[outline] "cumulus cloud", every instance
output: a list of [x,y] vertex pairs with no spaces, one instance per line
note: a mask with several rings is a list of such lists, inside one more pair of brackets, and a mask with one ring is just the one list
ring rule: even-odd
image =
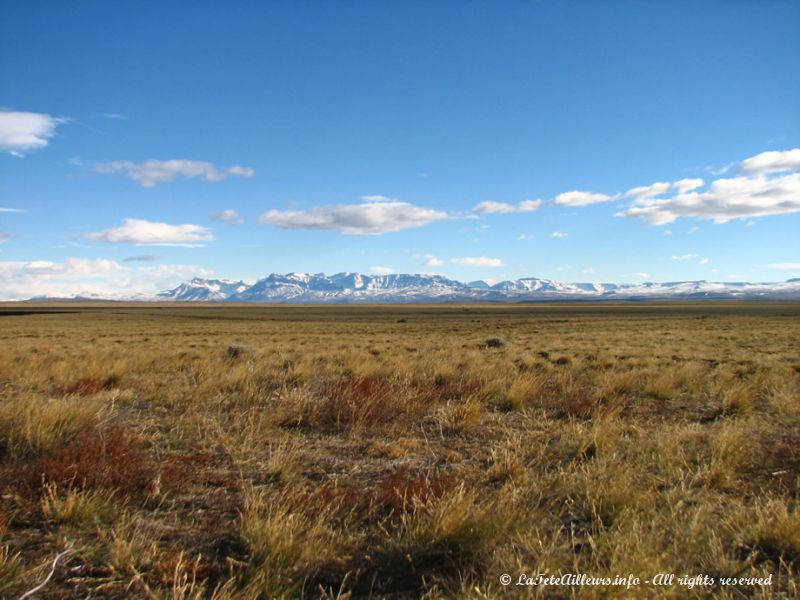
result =
[[175,286],[178,282],[195,276],[204,277],[211,275],[212,271],[194,265],[172,264],[155,266],[127,267],[115,261],[101,258],[91,259],[72,257],[60,262],[42,260],[32,261],[0,261],[0,300],[16,300],[39,296],[62,297],[77,295],[99,295],[103,297],[112,298],[142,293],[148,294]]
[[405,202],[388,198],[377,200],[375,196],[370,196],[362,204],[332,205],[312,208],[308,210],[269,210],[259,217],[259,222],[286,229],[336,230],[348,235],[375,235],[418,227],[449,218],[446,212],[421,207]]
[[503,266],[502,260],[498,258],[482,257],[462,257],[452,259],[452,262],[457,265],[475,267],[499,267]]
[[377,275],[388,275],[396,272],[391,268],[382,266],[373,266],[369,268],[370,272]]
[[617,213],[617,216],[638,218],[652,225],[662,225],[671,223],[681,217],[693,217],[723,223],[731,220],[791,213],[800,211],[800,171],[800,148],[784,152],[766,152],[742,161],[739,166],[740,175],[713,180],[704,191],[699,189],[706,184],[702,179],[684,179],[670,184],[667,190],[661,182],[631,190],[625,195],[635,197],[631,206]]
[[55,136],[57,126],[67,120],[54,117],[48,114],[40,113],[9,111],[0,110],[0,151],[7,152],[17,156],[22,156],[24,152],[39,149],[48,145],[50,139]]
[[673,190],[683,193],[698,188],[704,184],[704,180],[700,178],[681,179],[675,182],[658,182],[645,186],[636,187],[627,191],[624,195],[628,197],[634,197],[640,199],[652,198],[663,195]]
[[664,194],[670,190],[671,186],[670,182],[657,182],[650,185],[632,188],[625,193],[626,196],[639,197],[647,197]]
[[255,174],[251,167],[234,166],[227,169],[220,169],[211,162],[179,159],[171,160],[149,160],[139,163],[128,161],[116,161],[95,164],[92,169],[95,173],[104,174],[123,174],[147,189],[162,183],[170,182],[179,177],[186,179],[199,179],[209,182],[216,182],[224,180],[230,176],[245,177],[251,177]]
[[422,256],[424,260],[425,265],[429,267],[436,267],[444,265],[444,261],[431,254],[427,254]]
[[472,210],[473,213],[480,214],[503,213],[518,213],[533,212],[539,209],[542,205],[542,201],[538,199],[536,200],[522,200],[516,205],[508,203],[492,201],[483,201],[477,204]]
[[225,222],[239,224],[243,223],[244,221],[240,214],[236,210],[232,209],[227,209],[220,212],[211,214],[210,218],[215,221]]
[[686,179],[682,179],[671,184],[674,189],[681,193],[687,192],[698,188],[704,185],[705,181],[701,178],[688,178]]
[[85,236],[87,240],[109,243],[144,245],[197,245],[214,240],[214,236],[208,228],[192,224],[173,225],[159,222],[152,222],[142,219],[126,218],[121,226],[111,228],[98,232],[87,233]]
[[581,206],[608,201],[613,199],[613,197],[605,194],[588,192],[586,191],[572,190],[574,191],[565,192],[558,195],[552,200],[554,204],[566,206]]
[[753,157],[743,160],[740,166],[740,170],[745,173],[775,173],[796,170],[800,170],[800,148],[796,148],[788,151],[770,151],[761,153]]

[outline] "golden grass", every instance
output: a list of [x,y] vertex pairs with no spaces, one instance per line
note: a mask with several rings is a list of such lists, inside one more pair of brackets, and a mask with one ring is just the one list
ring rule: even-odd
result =
[[[214,599],[390,597],[394,598],[609,597],[615,590],[502,587],[499,575],[583,573],[601,577],[632,574],[646,578],[660,572],[774,578],[770,588],[638,588],[632,597],[796,597],[799,591],[800,539],[800,305],[723,303],[682,305],[296,307],[83,305],[16,306],[0,321],[0,596],[15,597],[39,583],[44,567],[68,544],[75,545],[46,586],[47,598],[124,597]],[[487,338],[505,339],[503,347],[487,346]]]

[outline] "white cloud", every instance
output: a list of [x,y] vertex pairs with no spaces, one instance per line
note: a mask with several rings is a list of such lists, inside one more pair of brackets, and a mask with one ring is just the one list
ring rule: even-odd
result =
[[704,185],[705,181],[701,178],[688,178],[677,181],[672,184],[673,189],[677,190],[678,192],[683,193],[696,189]]
[[67,120],[54,117],[48,114],[27,112],[5,111],[0,110],[0,151],[7,152],[19,156],[27,151],[39,149],[47,146],[50,139],[55,136],[57,126]]
[[209,182],[219,182],[230,176],[245,177],[252,177],[255,171],[249,167],[235,166],[221,170],[211,162],[179,159],[171,160],[149,160],[139,163],[128,161],[115,161],[97,164],[92,167],[93,172],[104,174],[122,174],[137,182],[143,187],[149,188],[161,183],[171,182],[178,177],[189,179],[197,178]]
[[431,267],[436,267],[444,265],[444,261],[431,254],[427,254],[422,256],[424,260],[426,266]]
[[586,268],[581,271],[585,274],[594,274],[596,273],[596,269],[592,267],[588,267],[590,268]]
[[800,262],[779,262],[777,263],[773,263],[766,265],[769,269],[786,270],[800,270]]
[[551,236],[555,238],[563,238],[568,236],[568,234],[564,232],[557,231],[553,231],[555,232],[552,232]]
[[672,255],[672,260],[685,261],[691,260],[698,257],[697,256],[696,254],[684,254],[682,255]]
[[123,262],[152,262],[156,261],[160,258],[155,255],[138,255],[134,256],[131,256],[124,259]]
[[191,224],[171,225],[166,223],[152,222],[143,219],[127,218],[121,226],[98,232],[87,233],[85,236],[88,240],[110,243],[145,245],[196,245],[215,240],[211,230],[205,227]]
[[632,188],[625,193],[626,196],[635,197],[648,197],[660,195],[667,193],[672,187],[669,182],[657,182],[650,185]]
[[396,272],[391,268],[382,266],[373,266],[369,268],[369,272],[379,275],[388,275]]
[[542,205],[542,201],[538,199],[536,200],[523,200],[515,205],[508,203],[492,201],[483,201],[477,204],[472,210],[473,213],[480,214],[503,213],[516,213],[533,212],[539,209]]
[[45,261],[0,261],[0,300],[16,300],[39,296],[59,297],[95,294],[110,298],[139,293],[148,294],[177,285],[180,281],[196,276],[207,277],[213,272],[194,265],[172,264],[131,268],[112,260],[104,259],[68,258],[61,262]]
[[653,198],[664,195],[671,190],[675,190],[682,193],[698,188],[704,184],[704,180],[700,178],[693,178],[691,179],[684,179],[674,182],[657,182],[650,185],[637,187],[627,191],[624,195],[628,197],[633,197],[639,199],[646,199]]
[[18,237],[18,235],[14,233],[8,232],[0,232],[0,244],[7,242]]
[[260,222],[287,229],[336,230],[348,235],[375,235],[418,227],[449,218],[446,212],[420,207],[400,200],[370,198],[361,204],[321,206],[306,210],[269,210],[259,217]]
[[696,226],[692,226],[687,232],[687,234],[691,235],[699,231],[700,229],[700,227]]
[[574,190],[573,191],[565,192],[558,195],[553,199],[553,204],[568,206],[581,206],[613,200],[611,196],[605,194]]
[[240,214],[236,210],[232,209],[227,209],[220,212],[211,214],[210,218],[215,221],[225,222],[239,224],[243,223],[244,221]]
[[743,161],[740,165],[740,171],[747,173],[771,173],[800,170],[800,148],[796,148],[788,151],[772,151],[764,152]]
[[478,267],[499,267],[503,266],[502,260],[498,258],[482,257],[463,257],[461,258],[456,258],[452,259],[453,263],[463,266]]
[[254,176],[255,170],[251,167],[245,167],[236,165],[227,169],[226,173],[229,175],[248,178]]
[[649,273],[645,272],[634,272],[633,275],[640,278],[647,279],[650,277]]
[[698,263],[698,264],[703,265],[705,265],[709,263],[710,259],[706,257],[703,257]]
[[0,213],[21,213],[26,211],[23,209],[0,207]]
[[800,212],[800,172],[790,172],[800,170],[800,148],[784,152],[766,152],[745,160],[740,165],[740,170],[744,175],[717,179],[711,182],[705,191],[697,191],[705,183],[698,179],[679,180],[670,186],[676,191],[672,196],[660,197],[645,194],[637,196],[630,207],[617,213],[617,216],[639,218],[652,225],[661,225],[671,223],[681,217],[692,217],[711,220],[717,223],[724,223],[730,220]]

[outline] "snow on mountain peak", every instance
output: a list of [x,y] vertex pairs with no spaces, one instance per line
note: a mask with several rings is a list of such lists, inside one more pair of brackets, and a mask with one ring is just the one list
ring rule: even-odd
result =
[[648,282],[633,284],[603,283],[568,283],[532,277],[502,281],[492,285],[482,280],[465,283],[432,274],[403,274],[369,275],[352,272],[342,272],[331,275],[292,272],[284,275],[273,273],[251,284],[240,281],[195,278],[173,289],[159,293],[156,299],[186,301],[226,301],[304,303],[382,303],[472,301],[512,302],[558,300],[609,300],[675,298],[744,298],[749,297],[785,299],[800,299],[800,279],[779,283],[712,282],[706,281]]

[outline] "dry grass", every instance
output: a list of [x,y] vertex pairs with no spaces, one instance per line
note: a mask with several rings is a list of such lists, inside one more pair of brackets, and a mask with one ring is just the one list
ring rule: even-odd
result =
[[[633,574],[646,578],[660,572],[722,576],[774,576],[770,588],[638,588],[637,597],[797,597],[800,589],[800,305],[727,303],[684,305],[308,307],[65,305],[55,315],[27,305],[0,320],[0,597],[16,597],[42,580],[54,557],[68,545],[74,550],[61,561],[41,597],[216,599],[378,597],[574,597],[575,589],[502,587],[500,574],[585,573],[600,577]],[[580,596],[608,597],[613,591],[586,588]]]

